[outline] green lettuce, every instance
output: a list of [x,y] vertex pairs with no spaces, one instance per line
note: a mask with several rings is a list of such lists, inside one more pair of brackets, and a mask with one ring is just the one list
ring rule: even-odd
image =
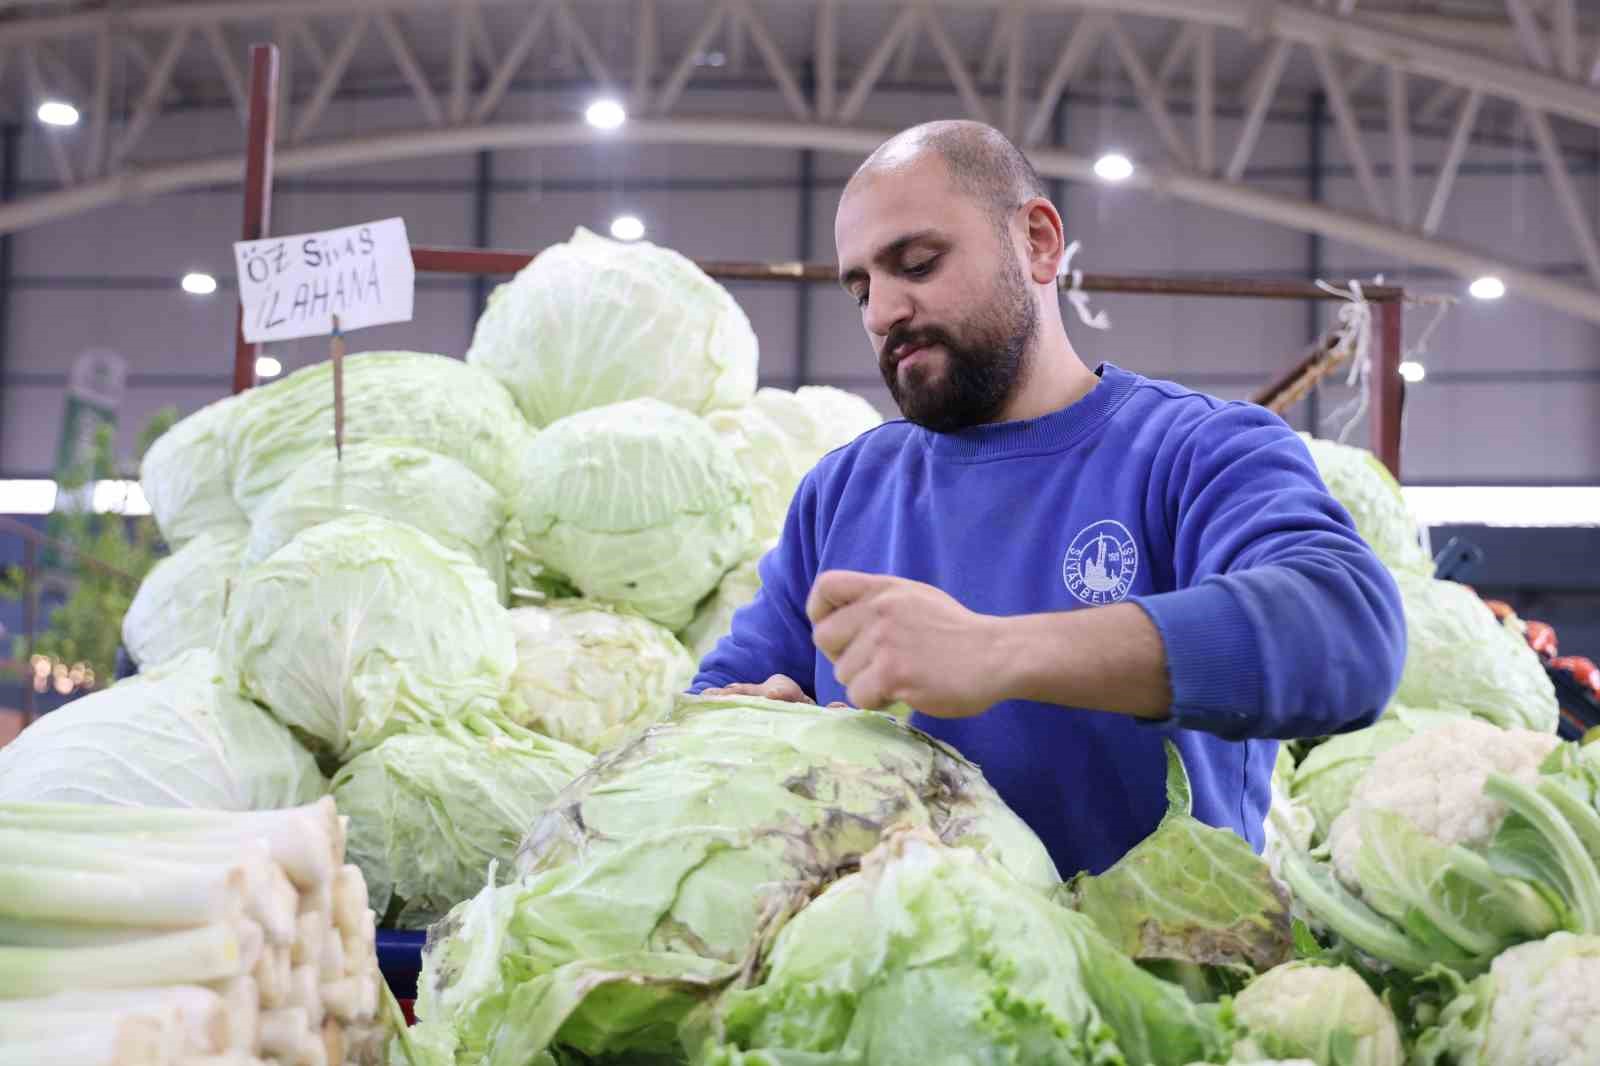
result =
[[227,595],[242,571],[245,542],[227,526],[224,532],[198,534],[171,555],[158,562],[143,579],[122,621],[122,644],[140,668],[148,668],[170,660],[187,650],[214,648],[221,629]]
[[233,497],[233,469],[225,444],[227,427],[240,415],[240,397],[228,397],[205,406],[175,424],[152,444],[141,460],[140,485],[163,537],[175,550],[203,533],[242,536],[247,532],[248,519]]
[[691,622],[679,634],[697,664],[703,661],[721,640],[731,632],[733,616],[740,609],[753,601],[761,588],[759,566],[761,555],[757,554],[742,562],[724,576],[713,593],[699,605]]
[[1407,507],[1399,485],[1387,469],[1367,450],[1302,435],[1327,487],[1352,516],[1357,531],[1384,563],[1393,570],[1432,576],[1433,564],[1423,546],[1421,528]]

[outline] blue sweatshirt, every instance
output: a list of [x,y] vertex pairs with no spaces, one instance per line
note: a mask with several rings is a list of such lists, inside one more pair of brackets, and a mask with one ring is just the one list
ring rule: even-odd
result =
[[780,542],[760,563],[761,591],[702,665],[694,689],[789,675],[820,703],[846,699],[830,663],[814,646],[804,604],[815,576],[831,568],[890,574],[935,585],[975,612],[999,615],[1065,611],[1129,600],[1146,610],[1164,641],[1173,698],[1171,718],[1160,722],[1025,701],[1007,701],[972,719],[945,720],[914,714],[912,723],[976,761],[1002,797],[1041,837],[1063,875],[1106,869],[1154,829],[1165,808],[1163,738],[1175,739],[1191,779],[1197,818],[1234,830],[1259,850],[1278,739],[1319,736],[1366,726],[1382,711],[1398,682],[1406,644],[1398,589],[1322,482],[1306,447],[1280,418],[1258,406],[1222,401],[1106,364],[1088,397],[1042,418],[938,434],[903,421],[889,422],[826,456],[804,480],[791,506]]

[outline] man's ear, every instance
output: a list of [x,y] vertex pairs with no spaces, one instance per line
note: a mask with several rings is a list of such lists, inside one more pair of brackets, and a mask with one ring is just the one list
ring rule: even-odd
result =
[[1064,226],[1060,215],[1052,203],[1045,197],[1035,197],[1021,207],[1026,240],[1030,278],[1037,284],[1053,284],[1065,249]]

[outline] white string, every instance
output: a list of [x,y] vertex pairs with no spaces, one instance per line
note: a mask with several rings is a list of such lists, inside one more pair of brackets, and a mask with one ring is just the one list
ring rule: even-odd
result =
[[1368,402],[1366,383],[1370,375],[1373,316],[1371,306],[1365,297],[1359,281],[1351,280],[1348,289],[1340,289],[1319,279],[1316,283],[1320,289],[1346,300],[1338,309],[1339,327],[1335,350],[1348,353],[1352,359],[1345,385],[1357,388],[1356,395],[1324,419],[1324,424],[1344,422],[1336,440],[1345,442],[1366,413]]
[[1058,277],[1070,276],[1072,280],[1071,287],[1065,290],[1065,296],[1084,325],[1097,330],[1109,330],[1112,325],[1104,309],[1092,314],[1088,306],[1089,295],[1082,287],[1082,271],[1071,269],[1071,262],[1081,247],[1081,241],[1073,241],[1066,249],[1058,270]]

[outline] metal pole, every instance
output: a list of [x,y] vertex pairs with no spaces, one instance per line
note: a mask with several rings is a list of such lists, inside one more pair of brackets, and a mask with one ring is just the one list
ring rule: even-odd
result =
[[1370,375],[1370,436],[1371,450],[1397,480],[1401,477],[1400,462],[1402,413],[1404,400],[1404,383],[1399,374],[1399,366],[1403,343],[1403,303],[1398,300],[1377,305],[1379,341]]
[[[1319,90],[1311,95],[1308,137],[1309,174],[1308,193],[1311,202],[1321,204],[1324,194],[1324,137],[1327,103],[1325,94]],[[1309,279],[1319,279],[1323,271],[1324,238],[1319,233],[1310,233],[1307,243],[1307,266]],[[1322,334],[1322,304],[1318,301],[1307,301],[1307,335],[1308,343],[1315,343]],[[1308,431],[1316,436],[1321,419],[1320,404],[1320,389],[1314,387],[1306,397]]]
[[[473,207],[474,211],[473,230],[474,248],[489,248],[490,229],[492,210],[492,195],[493,153],[487,149],[477,152]],[[469,344],[475,330],[476,324],[485,307],[488,290],[488,277],[479,273],[473,279],[469,312],[468,331]]]
[[[10,309],[14,255],[14,237],[7,232],[0,240],[0,426],[4,421],[4,399],[6,366],[10,352]],[[0,204],[15,200],[20,142],[20,128],[17,123],[7,122],[0,133],[0,185]]]
[[[812,149],[802,149],[799,154],[799,167],[800,195],[797,223],[799,231],[798,256],[800,262],[808,262],[813,254],[815,155]],[[794,388],[810,383],[811,361],[811,338],[812,284],[808,282],[797,286],[796,309]]]
[[[266,236],[270,228],[273,169],[273,149],[276,133],[279,56],[275,44],[260,44],[251,46],[251,75],[249,120],[245,175],[245,196],[242,240],[256,240]],[[238,394],[254,386],[257,346],[244,341],[243,310],[241,305],[237,313],[235,358],[233,372],[233,393]]]

